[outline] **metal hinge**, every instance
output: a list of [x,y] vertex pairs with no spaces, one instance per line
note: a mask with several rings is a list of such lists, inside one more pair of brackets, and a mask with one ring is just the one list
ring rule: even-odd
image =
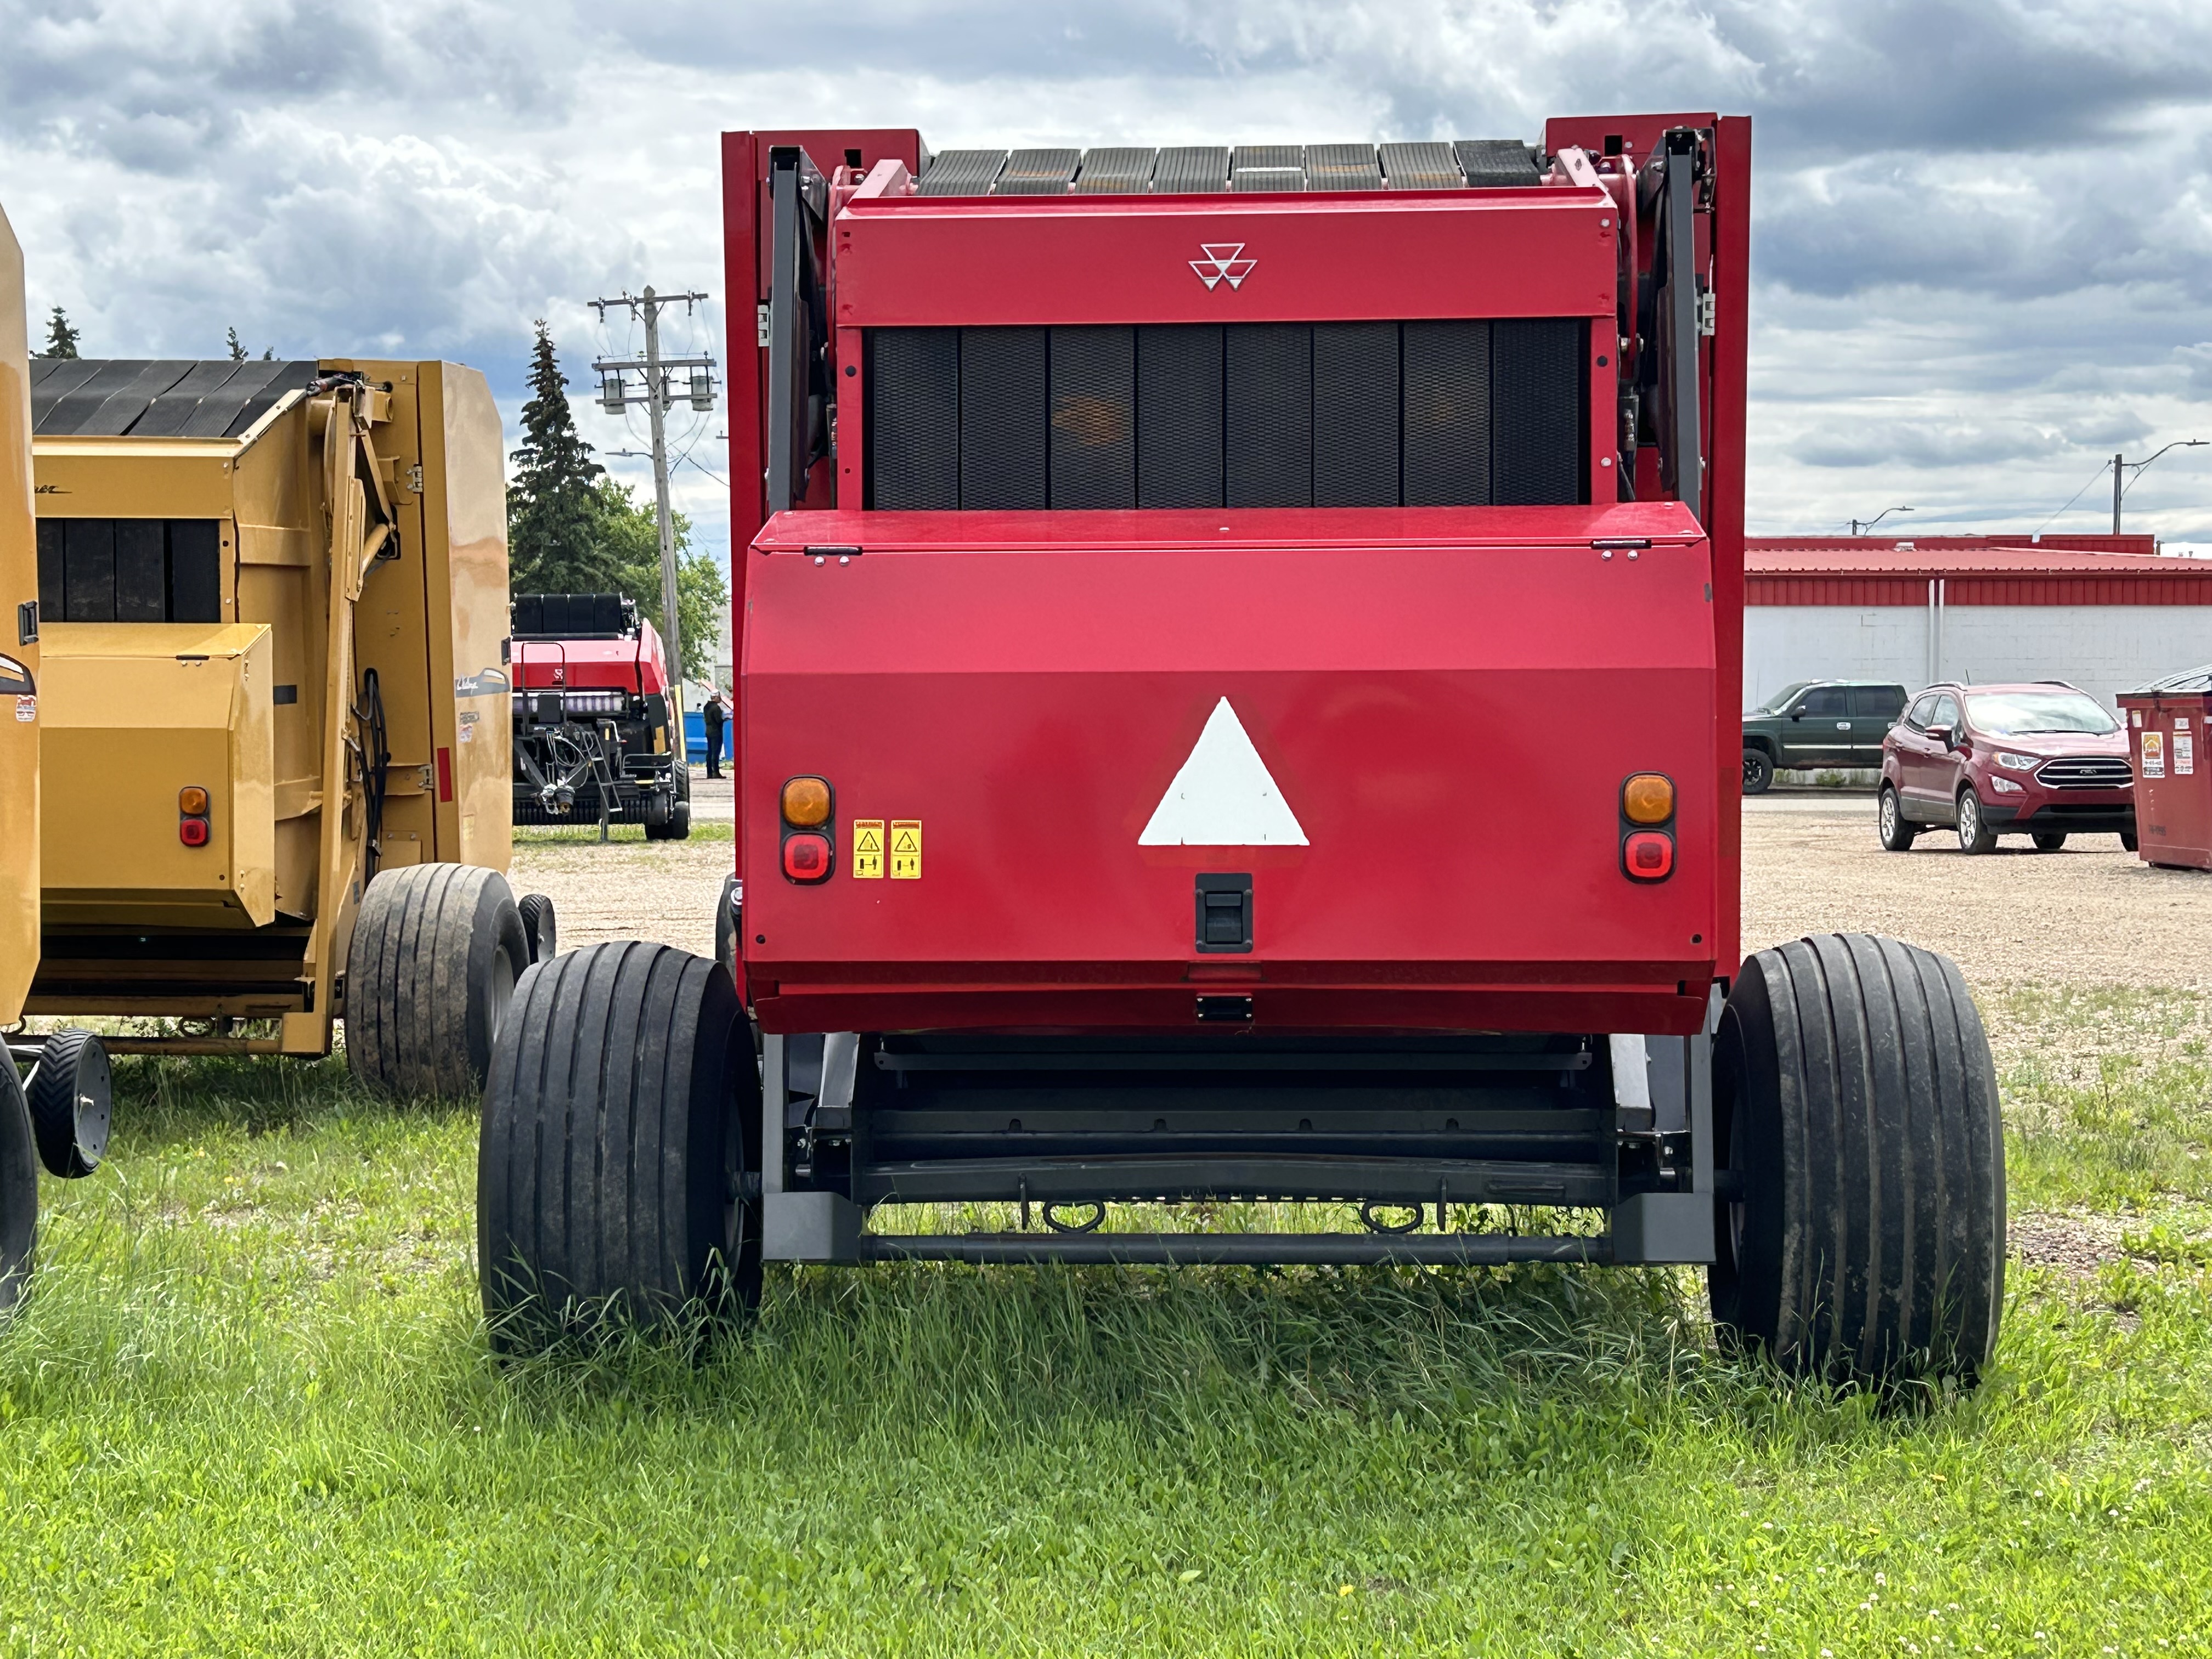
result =
[[765,349],[770,343],[770,305],[763,301],[757,306],[757,344]]
[[420,495],[423,489],[423,471],[421,464],[413,464],[407,469],[406,477],[407,488],[413,493]]
[[1717,331],[1717,295],[1709,289],[1698,294],[1697,301],[1698,333],[1702,337],[1713,337]]

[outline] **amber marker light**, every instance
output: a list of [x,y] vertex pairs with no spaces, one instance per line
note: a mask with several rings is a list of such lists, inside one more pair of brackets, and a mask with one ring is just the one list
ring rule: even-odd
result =
[[210,801],[209,792],[204,787],[191,785],[179,790],[178,799],[178,805],[180,814],[189,817],[204,816],[209,810]]
[[1622,790],[1622,810],[1625,818],[1638,825],[1655,825],[1667,823],[1674,811],[1674,788],[1669,778],[1656,773],[1640,773],[1627,778]]
[[790,779],[781,788],[781,811],[784,822],[795,829],[815,829],[826,823],[831,816],[833,795],[826,781],[817,776],[801,776]]

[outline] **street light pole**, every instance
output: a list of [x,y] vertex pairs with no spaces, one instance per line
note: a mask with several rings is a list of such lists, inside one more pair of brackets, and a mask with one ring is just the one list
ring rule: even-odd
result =
[[1850,520],[1851,532],[1855,537],[1874,527],[1892,513],[1910,513],[1915,510],[1911,506],[1887,507],[1870,520],[1862,520],[1854,518]]
[[2172,441],[2144,460],[2135,463],[2126,463],[2123,453],[2116,453],[2113,459],[2112,535],[2117,536],[2122,533],[2122,504],[2124,495],[2124,471],[2131,468],[2137,474],[2173,447],[2204,447],[2212,441],[2193,440]]

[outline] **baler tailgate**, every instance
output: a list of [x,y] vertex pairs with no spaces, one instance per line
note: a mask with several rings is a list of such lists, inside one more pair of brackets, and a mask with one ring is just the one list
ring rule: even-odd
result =
[[[1502,1026],[1518,986],[1545,982],[1547,1006],[1601,1030],[1607,998],[1651,1005],[1610,1029],[1662,1030],[1691,1023],[1713,969],[1713,672],[1707,548],[1678,509],[1649,508],[1666,532],[1613,548],[1538,536],[1487,544],[1273,545],[1236,532],[1202,547],[909,545],[830,557],[795,550],[756,556],[747,651],[746,799],[772,804],[788,777],[818,775],[836,791],[833,872],[819,883],[777,879],[783,831],[772,811],[748,814],[748,966],[769,1030],[1054,1023],[1097,1002],[1142,1025],[1192,1021],[1194,985],[1251,995],[1259,1023]],[[1640,771],[1669,776],[1682,804],[1670,831],[1690,856],[1666,882],[1633,883],[1623,871],[1622,781]],[[857,841],[904,826],[926,847],[912,875],[853,858]],[[1559,1013],[1522,1012],[1522,1029],[1559,1029]]]

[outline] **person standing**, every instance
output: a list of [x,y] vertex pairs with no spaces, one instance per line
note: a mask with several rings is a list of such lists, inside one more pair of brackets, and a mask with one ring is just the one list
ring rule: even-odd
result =
[[718,689],[710,689],[710,694],[702,710],[705,740],[707,775],[710,779],[722,777],[720,765],[724,728],[726,718],[726,708]]

